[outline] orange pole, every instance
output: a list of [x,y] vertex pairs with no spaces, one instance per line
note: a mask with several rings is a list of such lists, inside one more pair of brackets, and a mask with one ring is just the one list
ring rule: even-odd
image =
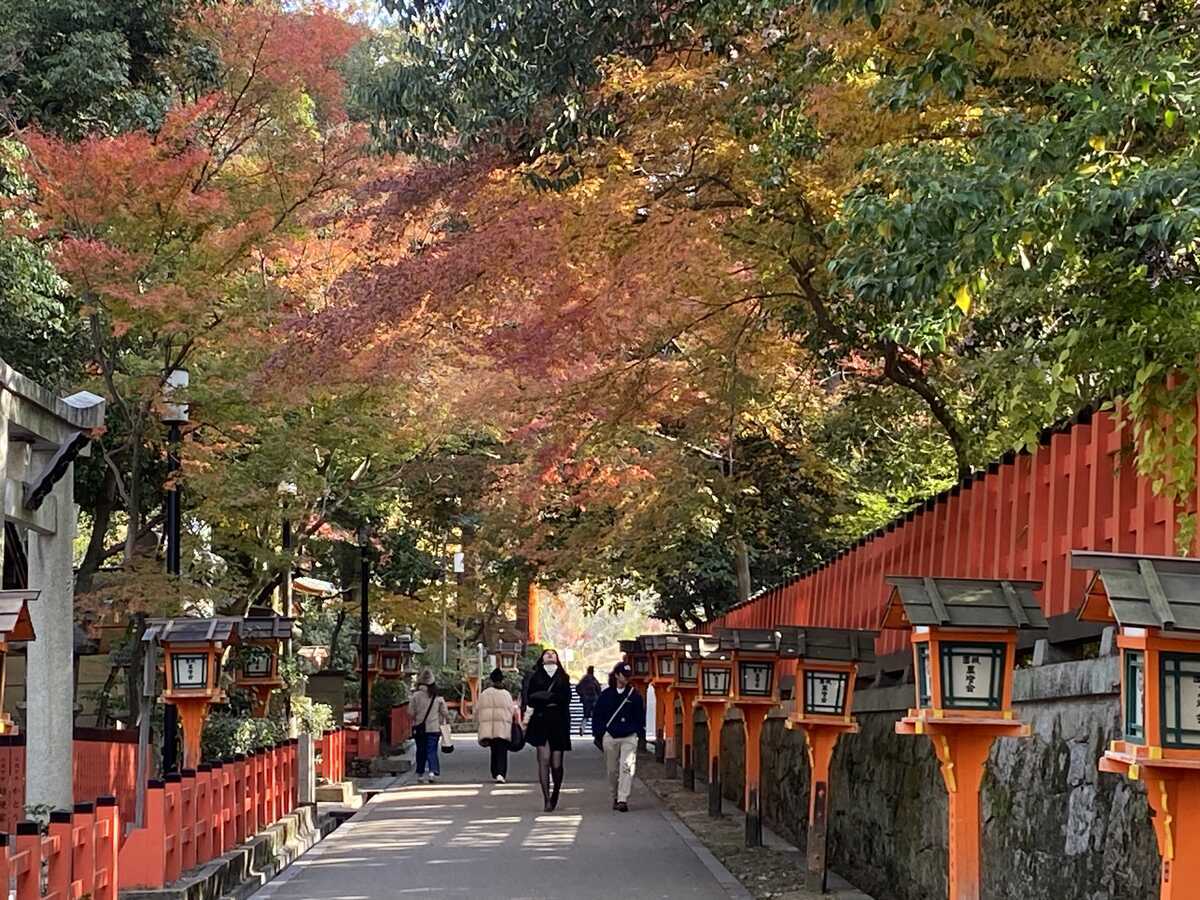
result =
[[826,892],[829,773],[833,752],[842,731],[810,724],[804,730],[809,750],[810,780],[809,826],[807,836],[807,858],[806,887],[808,891],[822,894]]
[[679,690],[681,705],[682,742],[682,774],[684,787],[691,792],[695,790],[695,769],[693,756],[694,750],[694,732],[695,692],[688,690]]
[[1200,772],[1193,770],[1179,770],[1168,775],[1160,769],[1142,770],[1148,798],[1154,813],[1153,822],[1162,862],[1160,886],[1160,900],[1187,900],[1193,896],[1200,881]]
[[655,760],[660,763],[665,763],[666,755],[664,736],[665,702],[664,691],[655,686]]
[[201,734],[207,706],[207,701],[190,701],[175,704],[178,710],[180,722],[184,732],[184,757],[183,768],[194,769],[199,765],[201,754]]
[[980,790],[986,762],[994,735],[964,730],[929,735],[940,763],[949,798],[949,900],[981,900],[981,825]]
[[538,588],[536,583],[531,582],[528,588],[527,598],[528,603],[527,643],[540,643],[540,609]]
[[710,817],[720,817],[722,813],[722,801],[720,767],[721,742],[727,703],[703,703],[708,725],[708,812]]
[[747,847],[762,847],[762,827],[760,797],[761,773],[761,739],[763,726],[768,710],[766,704],[756,704],[742,707],[746,741],[745,750],[745,793],[744,798],[745,820],[745,842]]
[[[96,863],[95,889],[93,895],[93,900],[116,900],[119,880],[118,859],[118,847],[121,829],[119,818],[119,809],[116,798],[112,796],[103,796],[96,801],[96,835],[94,847],[94,856]],[[0,883],[7,883],[4,879],[0,877]]]
[[46,862],[47,896],[66,898],[71,881],[72,841],[73,830],[72,823],[72,812],[65,810],[56,810],[51,812],[46,843],[50,845],[46,854]]
[[678,776],[678,751],[676,739],[675,706],[676,692],[672,686],[664,686],[661,692],[662,696],[662,706],[664,711],[663,726],[664,757],[667,778],[673,778]]

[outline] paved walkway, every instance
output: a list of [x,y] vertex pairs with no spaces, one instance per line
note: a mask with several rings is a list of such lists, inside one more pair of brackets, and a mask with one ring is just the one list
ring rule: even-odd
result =
[[557,812],[544,815],[532,747],[510,757],[510,783],[496,786],[488,775],[488,752],[477,746],[473,735],[459,735],[453,755],[442,757],[443,778],[434,785],[409,785],[380,794],[351,820],[254,896],[259,900],[368,900],[414,896],[493,898],[497,900],[611,900],[616,897],[722,900],[747,895],[723,884],[709,867],[724,872],[704,851],[698,853],[653,797],[635,792],[628,815],[612,811],[600,753],[585,739],[574,740],[575,751],[566,756],[566,779]]

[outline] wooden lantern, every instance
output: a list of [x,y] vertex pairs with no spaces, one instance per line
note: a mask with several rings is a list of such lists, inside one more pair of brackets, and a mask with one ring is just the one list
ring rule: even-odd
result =
[[732,654],[732,702],[742,713],[746,741],[745,750],[745,840],[748,847],[762,847],[761,794],[761,735],[767,712],[779,702],[779,667],[781,632],[773,629],[726,629],[715,632],[721,648]]
[[691,635],[669,633],[647,635],[641,638],[642,646],[650,656],[651,682],[655,686],[656,708],[656,753],[660,752],[668,777],[676,777],[678,765],[675,718],[675,704],[680,659]]
[[843,733],[856,733],[859,728],[852,714],[855,683],[860,663],[873,663],[877,632],[854,630],[796,627],[781,627],[780,653],[784,659],[795,659],[797,664],[795,695],[787,726],[804,731],[809,750],[810,770],[810,795],[807,852],[806,887],[810,892],[825,893],[827,865],[826,859],[830,764],[837,741]]
[[1080,620],[1118,625],[1119,630],[1123,738],[1112,742],[1098,768],[1145,783],[1161,859],[1160,900],[1180,900],[1194,896],[1200,877],[1200,559],[1072,551],[1072,566],[1094,572],[1079,614]]
[[722,813],[722,800],[720,770],[720,760],[723,726],[726,714],[733,695],[733,652],[722,649],[719,640],[715,637],[700,637],[698,652],[698,678],[699,688],[697,698],[706,716],[708,740],[708,814],[713,817],[720,817]]
[[238,654],[237,686],[254,694],[256,699],[255,714],[260,717],[265,716],[269,709],[270,696],[274,690],[284,686],[284,681],[279,672],[279,662],[284,643],[292,637],[293,619],[276,615],[273,610],[263,607],[254,607],[246,614],[239,627],[240,644]]
[[517,641],[511,641],[499,640],[496,645],[495,654],[498,668],[502,671],[508,673],[515,673],[519,671],[519,664],[524,652],[524,643]]
[[1045,630],[1048,626],[1034,592],[1042,587],[1039,582],[890,576],[885,580],[893,587],[883,615],[883,628],[912,628],[917,704],[896,726],[897,733],[930,736],[949,796],[949,897],[953,900],[979,900],[981,823],[979,792],[987,757],[994,738],[1028,736],[1029,728],[1016,720],[1012,708],[1012,683],[1018,631]]
[[415,656],[424,650],[409,633],[391,633],[380,635],[368,635],[369,670],[379,677],[390,679],[399,679],[413,674]]
[[35,641],[35,634],[28,609],[28,603],[37,599],[40,591],[21,589],[0,591],[0,735],[13,734],[16,729],[9,715],[3,711],[3,698],[6,686],[6,664],[10,641]]
[[194,768],[200,763],[200,744],[203,722],[210,704],[223,702],[226,698],[220,687],[221,661],[226,649],[239,643],[239,628],[243,619],[220,617],[216,618],[179,618],[150,620],[142,640],[158,642],[163,647],[166,688],[163,699],[177,707],[184,733],[184,768]]

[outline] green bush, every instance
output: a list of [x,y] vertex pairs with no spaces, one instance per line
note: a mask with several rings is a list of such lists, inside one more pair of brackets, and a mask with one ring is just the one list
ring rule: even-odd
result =
[[408,689],[404,681],[393,679],[378,679],[374,682],[371,697],[371,715],[370,722],[372,727],[382,728],[386,726],[392,709],[397,706],[403,706],[407,704],[409,697]]
[[318,738],[326,731],[334,728],[334,720],[332,707],[327,704],[316,702],[310,697],[292,697],[291,702],[291,709],[293,718],[300,732]]
[[259,748],[275,744],[288,736],[286,728],[282,722],[267,718],[252,718],[218,711],[209,715],[205,722],[201,740],[201,756],[204,761],[211,762],[240,753],[249,753]]

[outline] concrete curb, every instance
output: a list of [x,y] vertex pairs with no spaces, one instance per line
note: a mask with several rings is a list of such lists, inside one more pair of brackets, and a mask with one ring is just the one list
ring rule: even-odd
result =
[[669,809],[652,789],[640,778],[635,778],[641,795],[653,798],[659,807],[659,811],[662,816],[725,891],[732,900],[753,900],[753,896],[729,870],[725,867],[684,822]]

